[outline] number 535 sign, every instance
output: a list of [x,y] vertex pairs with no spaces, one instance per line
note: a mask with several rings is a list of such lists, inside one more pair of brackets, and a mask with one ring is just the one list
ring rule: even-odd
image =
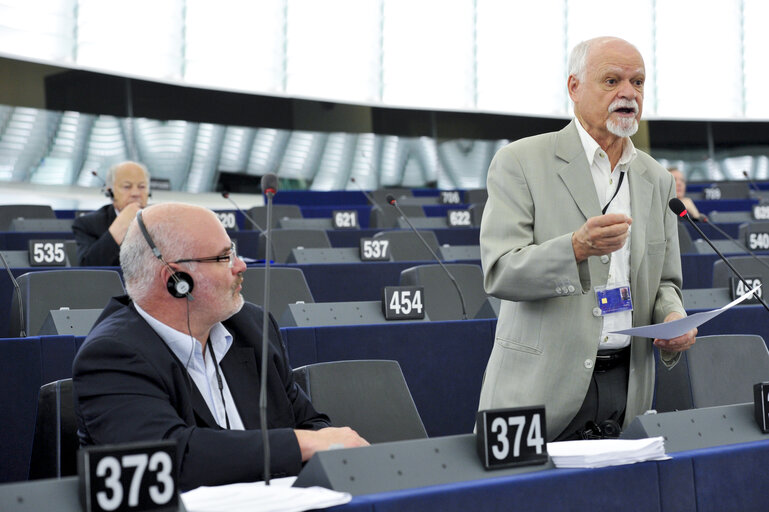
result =
[[478,411],[476,421],[476,437],[478,454],[485,468],[489,469],[531,464],[541,464],[547,462],[548,458],[545,437],[546,433],[545,416],[545,408],[541,406]]

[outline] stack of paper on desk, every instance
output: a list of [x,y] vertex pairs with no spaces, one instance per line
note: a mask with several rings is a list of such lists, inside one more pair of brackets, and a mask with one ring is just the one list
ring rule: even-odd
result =
[[663,436],[636,440],[616,439],[586,440],[555,442],[547,444],[548,453],[552,459],[555,466],[562,468],[574,468],[585,467],[592,468],[633,463],[648,460],[662,460],[667,459],[664,448]]

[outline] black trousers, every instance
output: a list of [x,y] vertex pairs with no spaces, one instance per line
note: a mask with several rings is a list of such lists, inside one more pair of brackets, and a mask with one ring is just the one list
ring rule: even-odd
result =
[[603,365],[599,359],[596,363],[588,390],[581,407],[576,415],[563,432],[556,437],[555,441],[573,440],[582,439],[584,432],[591,422],[598,425],[607,420],[614,420],[621,426],[624,416],[627,399],[629,372],[629,347],[616,351],[611,354],[621,353],[618,359],[607,365]]

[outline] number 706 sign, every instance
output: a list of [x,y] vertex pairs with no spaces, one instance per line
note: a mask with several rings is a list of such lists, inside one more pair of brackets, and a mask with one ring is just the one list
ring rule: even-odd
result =
[[478,411],[476,420],[477,444],[478,453],[485,468],[489,469],[531,464],[541,464],[547,462],[548,458],[546,442],[545,408],[540,406]]

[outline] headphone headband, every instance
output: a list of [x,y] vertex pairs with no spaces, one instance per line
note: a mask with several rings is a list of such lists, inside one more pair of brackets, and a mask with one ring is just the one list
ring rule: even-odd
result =
[[161,261],[171,272],[170,276],[167,282],[167,288],[170,294],[177,298],[182,298],[186,297],[191,301],[193,298],[191,292],[194,286],[194,282],[191,276],[184,272],[176,272],[164,259],[160,251],[152,239],[143,221],[142,214],[142,209],[137,211],[136,217],[138,226],[141,232],[153,253],[155,257]]

